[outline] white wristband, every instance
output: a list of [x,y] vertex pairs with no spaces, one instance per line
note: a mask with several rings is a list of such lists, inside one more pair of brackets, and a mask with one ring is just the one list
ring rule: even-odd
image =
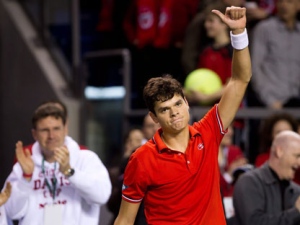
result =
[[249,43],[246,27],[243,32],[239,34],[236,35],[231,32],[233,31],[230,31],[231,43],[233,48],[239,50],[241,50],[247,47]]

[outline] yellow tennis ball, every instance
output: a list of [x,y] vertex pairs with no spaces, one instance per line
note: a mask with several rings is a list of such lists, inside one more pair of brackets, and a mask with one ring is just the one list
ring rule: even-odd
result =
[[200,68],[193,71],[186,77],[184,84],[184,88],[189,91],[190,90],[198,91],[204,94],[210,94],[214,93],[218,91],[222,88],[222,82],[218,74],[213,71],[209,69],[204,68]]

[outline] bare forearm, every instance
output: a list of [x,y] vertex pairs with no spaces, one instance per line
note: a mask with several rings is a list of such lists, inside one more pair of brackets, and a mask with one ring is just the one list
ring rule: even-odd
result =
[[252,75],[251,66],[251,61],[250,56],[249,49],[247,46],[245,49],[239,50],[234,49],[233,57],[232,70],[232,79],[239,80],[246,83],[249,83],[250,80]]
[[118,217],[117,217],[114,223],[114,225],[132,225],[135,224],[126,220],[123,220]]
[[133,225],[135,221],[136,216],[140,205],[140,203],[130,203],[123,200],[122,200],[119,213],[114,223],[114,225]]

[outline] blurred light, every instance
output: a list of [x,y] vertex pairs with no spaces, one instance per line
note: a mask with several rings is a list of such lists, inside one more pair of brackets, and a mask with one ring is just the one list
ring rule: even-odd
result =
[[97,87],[87,86],[85,89],[85,97],[90,100],[97,100],[116,99],[120,99],[124,98],[126,92],[124,87],[122,86],[104,87]]

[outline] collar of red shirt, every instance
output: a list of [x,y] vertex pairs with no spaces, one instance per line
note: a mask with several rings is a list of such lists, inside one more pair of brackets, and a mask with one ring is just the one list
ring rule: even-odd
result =
[[[169,149],[163,141],[161,137],[162,132],[163,132],[161,128],[157,130],[152,139],[155,144],[156,144],[158,152],[160,152],[160,153],[164,151],[169,150]],[[189,128],[190,138],[194,137],[198,135],[201,135],[193,126],[189,125]]]

